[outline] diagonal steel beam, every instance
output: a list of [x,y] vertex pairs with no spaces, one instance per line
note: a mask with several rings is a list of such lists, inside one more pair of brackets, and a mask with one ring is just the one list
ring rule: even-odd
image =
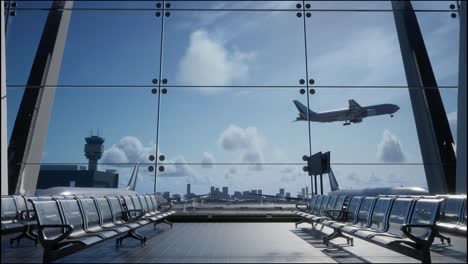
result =
[[71,9],[73,5],[73,1],[54,1],[50,10],[34,60],[27,84],[18,112],[12,132],[8,149],[8,190],[10,194],[21,194],[34,195],[36,188],[42,154],[46,139],[53,102],[61,64],[66,39],[71,15]]
[[453,140],[446,113],[444,108],[430,61],[414,10],[410,1],[404,0],[392,0],[392,5],[395,22],[408,85],[410,87],[409,92],[419,140],[429,192],[435,194],[454,193],[455,189],[456,161],[455,152],[453,148]]

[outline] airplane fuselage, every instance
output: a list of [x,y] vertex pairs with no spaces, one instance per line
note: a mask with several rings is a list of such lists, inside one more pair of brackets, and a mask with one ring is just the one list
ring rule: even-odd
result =
[[[374,105],[362,107],[362,111],[356,112],[349,109],[343,109],[325,112],[317,113],[309,112],[309,121],[316,122],[326,122],[347,121],[356,122],[357,119],[359,123],[363,118],[374,116],[383,115],[391,115],[398,111],[399,107],[393,104],[377,104],[379,105]],[[300,113],[300,118],[296,119],[299,121],[307,121],[307,113]]]

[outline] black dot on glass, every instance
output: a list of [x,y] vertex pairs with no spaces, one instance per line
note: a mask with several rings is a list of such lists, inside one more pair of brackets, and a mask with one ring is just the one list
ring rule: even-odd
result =
[[160,172],[163,172],[165,170],[164,166],[159,166],[159,168],[158,168]]
[[310,79],[309,82],[310,85],[313,85],[315,83],[314,79]]
[[165,15],[166,17],[170,17],[170,12],[166,12]]
[[16,16],[16,12],[15,11],[11,11],[10,14],[10,16]]
[[154,171],[154,167],[152,166],[148,166],[148,170],[149,172],[153,172]]
[[309,93],[310,91],[310,94],[315,94],[315,90],[314,89],[310,89]]
[[152,91],[153,94],[156,94],[157,93],[157,89],[155,88],[153,88]]
[[158,79],[153,79],[152,82],[153,84],[157,84],[158,83]]
[[300,84],[304,84],[305,82],[305,80],[304,79],[300,79],[299,82]]
[[300,89],[300,94],[305,94],[305,89]]
[[304,166],[303,169],[304,172],[308,172],[308,166]]
[[308,156],[306,155],[305,154],[302,158],[303,161],[307,161],[308,160]]
[[11,7],[15,8],[17,6],[16,2],[12,2],[11,5]]
[[161,8],[162,6],[162,4],[161,3],[157,3],[156,6],[157,8]]
[[306,13],[306,17],[310,18],[311,17],[311,13]]
[[453,4],[451,4],[450,7],[450,9],[455,9],[455,5]]
[[156,17],[160,17],[161,16],[161,12],[157,12],[155,13]]
[[162,91],[163,94],[166,94],[167,93],[167,89],[165,88],[163,88]]
[[303,6],[301,4],[297,4],[296,6],[297,8],[301,8]]
[[452,18],[456,18],[456,14],[454,13],[452,13],[451,16]]
[[309,4],[307,4],[305,5],[308,10],[311,6],[310,4]]
[[164,161],[165,160],[165,156],[164,155],[160,155],[159,158],[160,161]]
[[167,84],[167,79],[163,79],[162,82],[163,84]]
[[149,158],[150,161],[154,161],[155,159],[154,155],[150,155]]
[[302,14],[301,13],[297,13],[297,17],[300,17],[298,18],[302,17]]
[[171,4],[170,3],[166,3],[165,6],[166,8],[170,8],[171,6]]

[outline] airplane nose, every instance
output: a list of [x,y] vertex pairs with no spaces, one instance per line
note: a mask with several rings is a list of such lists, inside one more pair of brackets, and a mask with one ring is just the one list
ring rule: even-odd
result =
[[395,105],[394,108],[394,112],[396,112],[401,108],[399,106]]

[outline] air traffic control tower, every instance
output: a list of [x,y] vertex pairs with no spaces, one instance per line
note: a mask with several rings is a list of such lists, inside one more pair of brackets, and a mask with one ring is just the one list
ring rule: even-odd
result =
[[88,167],[88,171],[97,171],[97,165],[98,161],[102,156],[104,149],[103,144],[105,139],[98,136],[91,136],[85,138],[86,142],[84,149],[85,155],[88,160],[89,160]]

